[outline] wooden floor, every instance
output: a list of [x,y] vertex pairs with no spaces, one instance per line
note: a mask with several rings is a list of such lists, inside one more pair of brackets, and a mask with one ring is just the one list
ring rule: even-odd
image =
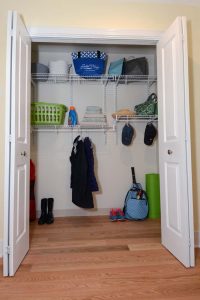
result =
[[121,222],[113,223],[109,221],[107,217],[75,217],[73,218],[57,218],[54,224],[38,226],[36,222],[31,224],[31,243],[29,252],[15,276],[11,278],[0,277],[0,300],[15,299],[15,300],[42,299],[95,300],[119,300],[160,299],[182,299],[191,300],[200,299],[200,253],[196,254],[196,268],[186,269],[166,250],[160,245],[160,225],[158,221],[149,220],[141,222]]

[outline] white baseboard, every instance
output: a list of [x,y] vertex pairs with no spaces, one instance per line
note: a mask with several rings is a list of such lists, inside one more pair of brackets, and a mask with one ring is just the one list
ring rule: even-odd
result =
[[3,240],[0,240],[0,257],[3,257]]
[[195,248],[200,248],[200,232],[194,232],[194,240]]
[[[59,210],[55,210],[53,211],[54,217],[61,217],[78,216],[90,216],[105,215],[109,216],[109,214],[110,208],[106,208],[90,209],[84,209],[81,208],[77,209],[71,209]],[[37,217],[39,218],[41,213],[40,211],[37,211]]]

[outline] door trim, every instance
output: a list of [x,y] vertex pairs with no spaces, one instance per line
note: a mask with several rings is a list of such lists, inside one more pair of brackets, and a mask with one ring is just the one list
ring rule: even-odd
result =
[[6,101],[5,124],[5,153],[4,176],[4,222],[3,245],[3,276],[9,276],[9,268],[8,264],[9,260],[8,258],[9,236],[10,221],[9,216],[9,211],[10,211],[9,207],[10,201],[6,201],[10,198],[10,175],[11,153],[11,145],[10,141],[11,135],[11,122],[10,124],[11,116],[11,89],[12,81],[11,83],[12,78],[11,74],[12,70],[11,71],[12,65],[12,41],[13,37],[12,36],[13,12],[9,11],[8,15],[7,36],[7,47],[6,70]]
[[[62,28],[42,27],[29,27],[28,30],[32,42],[73,43],[88,43],[92,44],[96,43],[101,44],[109,44],[132,45],[156,45],[160,39],[162,35],[163,31],[134,30],[124,30],[102,29]],[[7,110],[6,118],[5,149],[5,184],[4,199],[8,199],[9,195],[8,194],[9,181],[8,177],[10,164],[8,164],[9,160],[10,144],[9,139],[10,125],[8,121],[10,114],[10,87],[7,80],[7,84],[6,88],[7,92],[6,100]],[[5,249],[7,249],[8,243],[8,235],[9,221],[7,213],[8,211],[8,205],[7,201],[4,201],[4,246],[3,248],[4,260],[6,260],[6,255]],[[186,142],[187,151],[187,159],[189,165],[191,158],[190,142],[188,130],[186,134],[187,138],[187,144]],[[10,69],[10,64],[9,57],[7,54],[7,79],[9,75]],[[192,180],[188,178],[188,188],[189,192],[192,192]],[[190,228],[190,238],[194,237],[191,224],[189,224]],[[189,216],[191,217],[193,215],[193,211],[189,204]],[[7,41],[8,45],[7,51],[10,51],[11,42]],[[186,121],[186,125],[190,123],[189,117]],[[192,197],[192,193],[188,196],[190,200]],[[190,107],[186,107],[187,112]],[[185,93],[189,93],[186,90]]]
[[[92,44],[96,43],[101,44],[109,44],[132,45],[156,45],[159,41],[164,31],[137,30],[127,29],[104,29],[96,28],[98,29],[84,28],[68,28],[38,27],[29,27],[28,31],[31,38],[32,42],[41,42],[64,43],[87,43]],[[188,173],[192,174],[191,165],[191,145],[190,132],[188,132],[188,128],[190,128],[190,114],[189,103],[184,102],[185,108],[185,115],[186,137],[186,153],[187,165]],[[189,207],[189,225],[190,238],[191,244],[194,244],[194,225],[190,220],[193,220],[193,208],[192,206],[193,200],[192,179],[187,176],[188,190]],[[184,54],[184,66],[186,66],[185,78],[185,82],[189,82],[188,79],[188,55],[187,44],[183,40]],[[187,28],[183,27],[183,34],[187,37]],[[185,88],[184,94],[189,97],[189,90]],[[186,21],[186,17],[181,17],[183,21]],[[191,261],[195,261],[192,258]]]
[[[189,131],[188,133],[188,129],[192,126],[190,126],[190,114],[189,101],[184,101],[185,111],[185,121],[186,143],[186,160],[187,174],[191,174],[192,176],[191,147],[191,136]],[[192,181],[192,177],[191,179],[187,177],[187,181],[188,203],[188,210],[189,214],[188,218],[189,222],[188,227],[189,225],[190,245],[195,245],[194,242],[194,226],[193,222],[190,221],[193,220],[193,209],[192,205],[193,201],[193,194]],[[184,58],[183,56],[184,61],[183,66],[185,67],[184,74],[184,81],[188,83],[188,84],[184,85],[185,89],[184,90],[185,98],[189,100],[189,89],[187,88],[189,85],[188,60],[188,51],[187,44],[188,46],[187,40],[183,40]],[[183,36],[187,38],[187,29],[185,25],[186,23],[186,17],[181,17],[182,19],[182,27],[183,33],[182,31]],[[194,251],[190,251],[190,258],[191,266],[193,267],[195,262]]]
[[72,28],[63,28],[41,27],[29,27],[28,31],[33,43],[34,42],[42,42],[63,43],[63,42],[70,43],[87,43],[92,44],[96,43],[101,44],[106,44],[139,45],[156,45],[162,35],[162,31],[135,30],[127,29],[128,30],[100,29],[94,29]]

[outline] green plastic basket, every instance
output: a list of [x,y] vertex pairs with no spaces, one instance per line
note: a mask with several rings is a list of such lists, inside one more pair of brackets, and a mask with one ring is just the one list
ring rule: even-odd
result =
[[32,102],[31,105],[31,124],[34,125],[63,125],[64,123],[65,115],[67,111],[68,110],[66,106],[61,104],[54,104],[42,102]]

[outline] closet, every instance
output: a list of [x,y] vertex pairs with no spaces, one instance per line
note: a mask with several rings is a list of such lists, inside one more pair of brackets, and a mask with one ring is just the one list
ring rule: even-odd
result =
[[[40,211],[40,199],[53,196],[55,200],[54,210],[55,216],[92,215],[109,214],[109,209],[113,207],[123,207],[125,195],[132,183],[131,174],[131,166],[135,166],[137,179],[145,188],[145,173],[158,173],[158,142],[157,137],[152,146],[145,146],[144,141],[144,133],[147,123],[152,120],[157,128],[157,116],[153,116],[146,119],[141,116],[136,116],[132,118],[113,119],[111,114],[123,108],[134,110],[135,105],[144,102],[152,92],[157,92],[156,46],[150,46],[79,44],[60,44],[32,43],[32,62],[47,65],[52,61],[63,60],[72,65],[69,74],[58,76],[50,74],[47,81],[42,80],[42,74],[34,75],[34,81],[32,81],[32,101],[65,104],[69,109],[71,105],[75,106],[79,121],[82,120],[87,106],[96,106],[101,107],[103,112],[106,116],[107,124],[103,128],[96,126],[85,129],[80,127],[68,128],[67,124],[68,112],[65,117],[64,126],[32,126],[31,143],[31,157],[36,165],[36,188],[37,210]],[[91,210],[86,210],[75,206],[71,201],[71,191],[70,186],[71,166],[69,161],[73,140],[78,135],[89,136],[94,144],[95,160],[95,171],[101,191],[93,193],[95,208]],[[84,50],[99,50],[107,54],[107,60],[105,74],[100,78],[84,78],[76,75],[70,53]],[[148,59],[149,76],[141,76],[138,80],[136,76],[125,76],[125,80],[121,80],[117,77],[108,77],[108,69],[111,62],[124,57],[127,59],[144,56]],[[126,146],[121,143],[122,128],[128,122],[134,127],[134,137],[131,145]]]
[[[10,11],[8,19],[7,70],[7,80],[5,150],[4,236],[3,260],[4,276],[13,276],[29,249],[29,168],[31,156],[36,164],[37,176],[36,195],[38,200],[44,197],[55,197],[55,216],[68,215],[107,214],[110,207],[122,206],[126,192],[131,183],[130,167],[135,166],[137,180],[144,184],[144,173],[156,172],[160,174],[162,244],[187,267],[194,266],[194,236],[190,137],[187,36],[186,21],[185,17],[178,17],[165,32],[159,33],[112,30],[85,30],[81,31],[73,29],[48,29],[32,28],[28,31],[17,12]],[[50,82],[33,82],[31,91],[31,48],[33,48],[32,60],[46,64],[52,60],[64,59],[71,64],[71,51],[89,49],[104,50],[108,55],[107,69],[110,62],[118,58],[145,55],[149,62],[149,72],[154,78],[150,80],[134,82],[128,80],[122,83],[104,78],[100,80],[77,80],[72,76],[61,83],[55,79]],[[95,194],[95,210],[87,212],[73,205],[71,201],[69,157],[73,140],[78,134],[90,137],[95,145],[96,173],[101,192]],[[61,128],[30,128],[30,119],[31,93],[33,101],[43,101],[75,106],[80,121],[87,106],[96,104],[102,108],[107,117],[107,125],[103,128],[95,128],[88,130]],[[129,120],[135,130],[135,138],[130,146],[121,145],[121,132],[124,122],[115,122],[110,115],[120,108],[134,109],[135,105],[144,102],[151,92],[157,92],[159,109],[158,120],[158,127],[159,137],[150,148],[144,145],[144,131],[147,120]],[[73,74],[72,67],[69,74]]]

